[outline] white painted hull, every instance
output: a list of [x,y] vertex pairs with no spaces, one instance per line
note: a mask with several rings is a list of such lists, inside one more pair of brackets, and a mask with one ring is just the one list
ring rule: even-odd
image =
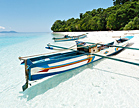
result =
[[[46,68],[37,67],[31,68],[30,74],[32,75],[29,75],[33,78],[30,78],[30,80],[35,80],[35,78],[32,77],[34,76],[40,75],[43,76],[43,74],[45,78],[46,76],[47,75],[56,74],[64,72],[68,70],[74,69],[84,65],[98,60],[102,58],[101,57],[92,55],[91,54],[89,55],[83,55],[78,57],[65,60],[56,62],[57,63],[53,63],[47,64],[49,66]],[[101,52],[94,53],[97,54],[105,56],[111,55],[121,50],[123,48],[110,47],[109,48],[99,51]],[[128,43],[128,41],[118,44],[119,46],[123,46],[123,47],[127,45]]]

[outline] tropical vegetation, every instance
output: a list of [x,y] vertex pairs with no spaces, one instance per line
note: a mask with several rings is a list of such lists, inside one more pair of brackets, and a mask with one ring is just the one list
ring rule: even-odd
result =
[[80,13],[79,18],[71,18],[66,21],[65,20],[61,21],[62,20],[56,20],[53,25],[52,24],[51,30],[55,32],[61,32],[82,31],[96,31],[113,30],[134,30],[139,29],[139,0],[113,0],[113,2],[114,6],[110,7],[109,7],[106,9],[101,8],[95,9],[94,9],[91,11],[87,11],[84,13]]

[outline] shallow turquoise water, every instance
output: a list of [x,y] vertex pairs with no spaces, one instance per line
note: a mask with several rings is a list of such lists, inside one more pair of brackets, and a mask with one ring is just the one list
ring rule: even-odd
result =
[[50,33],[0,33],[0,48],[1,48],[15,44],[22,42],[27,41],[31,39],[38,38],[42,36],[47,36],[48,38],[46,39],[50,40],[52,40],[50,39],[54,36]]

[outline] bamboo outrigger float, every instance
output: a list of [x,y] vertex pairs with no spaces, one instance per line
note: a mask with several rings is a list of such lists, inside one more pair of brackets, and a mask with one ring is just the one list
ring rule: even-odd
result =
[[126,47],[129,41],[129,40],[133,38],[133,36],[126,36],[126,37],[118,39],[116,44],[115,46],[115,42],[111,42],[106,44],[95,43],[85,42],[76,41],[77,47],[76,49],[72,48],[67,48],[59,46],[57,46],[49,44],[48,45],[47,49],[50,49],[59,48],[63,50],[68,50],[68,52],[62,53],[56,53],[48,55],[44,54],[32,56],[24,57],[19,57],[20,60],[24,60],[22,61],[24,62],[20,63],[25,65],[25,70],[26,82],[24,86],[22,87],[24,92],[28,87],[28,81],[32,81],[41,79],[46,77],[49,76],[62,73],[67,71],[70,70],[80,67],[89,63],[91,63],[103,58],[107,58],[110,59],[127,63],[139,66],[139,63],[134,63],[129,61],[121,60],[116,58],[110,57],[109,56],[114,54],[120,51],[124,48],[129,49],[139,50],[138,48],[132,48]]

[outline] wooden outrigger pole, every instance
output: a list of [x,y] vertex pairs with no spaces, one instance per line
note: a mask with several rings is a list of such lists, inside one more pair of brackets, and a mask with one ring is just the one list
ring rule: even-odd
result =
[[122,62],[130,64],[139,66],[139,63],[136,63],[132,62],[119,59],[112,57],[100,55],[96,54],[91,54],[93,55],[101,57],[106,58],[113,60]]
[[[97,54],[93,54],[87,53],[83,51],[78,51],[81,52],[82,52],[86,54],[93,55],[105,58],[113,60],[122,62],[130,64],[139,66],[139,63],[136,63],[124,60],[118,59],[113,57],[105,56]],[[50,46],[59,48],[63,48],[64,49],[76,51],[76,50],[63,47],[59,46],[51,45],[49,43]],[[139,50],[138,48],[132,48],[135,50]],[[128,47],[120,47],[123,48],[130,48]],[[95,44],[96,43],[91,43],[91,44]],[[90,42],[86,42],[89,43],[90,44]],[[105,44],[100,44],[103,45]],[[114,46],[113,45],[113,47],[114,47]],[[118,47],[119,47],[119,46],[118,45]]]
[[28,81],[29,77],[28,70],[29,72],[27,64],[27,59],[22,59],[22,57],[19,57],[20,60],[24,60],[25,66],[25,76],[26,82],[22,87],[23,91],[27,89],[28,87]]
[[25,73],[26,81],[25,85],[22,86],[23,92],[27,87],[28,89],[28,76],[29,78],[28,73],[28,68],[27,63],[27,59],[23,61],[25,61]]

